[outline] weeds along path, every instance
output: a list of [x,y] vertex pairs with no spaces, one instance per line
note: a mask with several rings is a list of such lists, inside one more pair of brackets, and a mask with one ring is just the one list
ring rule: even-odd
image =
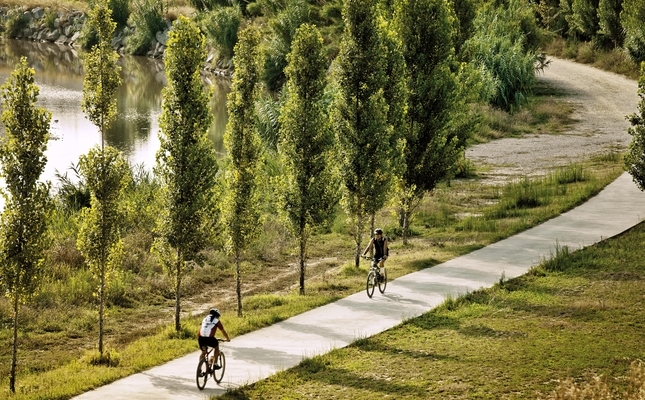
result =
[[638,98],[636,81],[627,79],[622,76],[577,63],[551,57],[551,63],[538,77],[538,81],[559,101],[572,104],[575,110],[572,117],[576,122],[565,133],[529,135],[519,138],[505,138],[474,146],[466,151],[467,157],[478,165],[487,165],[492,169],[482,175],[495,182],[526,176],[542,175],[552,168],[569,164],[603,154],[624,151],[630,143],[631,138],[627,131],[629,123],[624,117],[637,111]]

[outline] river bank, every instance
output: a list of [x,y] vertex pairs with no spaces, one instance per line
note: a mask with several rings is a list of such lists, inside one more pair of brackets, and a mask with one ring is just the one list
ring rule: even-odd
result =
[[[43,43],[52,43],[61,47],[67,47],[75,51],[81,49],[81,40],[84,33],[83,28],[87,20],[87,14],[80,10],[53,11],[48,8],[38,7],[25,7],[9,8],[11,7],[0,7],[0,19],[3,37],[8,38]],[[217,60],[215,52],[209,49],[207,58],[203,71],[216,76],[231,77],[233,70],[231,60]],[[172,22],[166,19],[165,28],[157,32],[151,40],[150,48],[145,55],[149,58],[162,59],[166,48],[168,33],[172,26]],[[116,30],[112,42],[112,46],[120,55],[126,55],[126,42],[134,33],[135,27],[126,26]]]

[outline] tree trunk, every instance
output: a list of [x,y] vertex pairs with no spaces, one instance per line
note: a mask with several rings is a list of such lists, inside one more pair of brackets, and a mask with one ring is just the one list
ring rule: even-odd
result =
[[359,269],[359,263],[361,252],[361,246],[362,232],[363,224],[362,215],[359,214],[357,218],[356,232],[355,239],[356,246],[355,257],[355,267]]
[[100,277],[99,298],[99,326],[98,349],[101,358],[102,360],[104,348],[103,347],[104,320],[104,314],[105,292],[105,268],[104,266]]
[[14,316],[13,321],[13,337],[12,356],[10,376],[10,392],[15,393],[16,370],[17,364],[17,350],[18,328],[18,319],[19,303],[18,294],[15,294],[13,305],[13,312]]
[[236,283],[237,305],[237,316],[241,318],[243,314],[242,311],[242,301],[241,284],[239,252],[236,249],[235,253],[236,275]]
[[[370,240],[374,237],[375,223],[375,213],[372,213],[370,220],[370,231],[369,236]],[[374,253],[374,248],[373,246],[370,250],[370,257],[373,257]]]
[[181,278],[182,256],[179,251],[177,257],[176,274],[177,272],[176,279],[176,285],[175,308],[175,329],[178,333],[181,329],[180,318],[180,294]]
[[305,268],[306,268],[305,264],[306,242],[306,238],[304,232],[301,232],[300,241],[300,295],[305,295]]
[[403,245],[407,245],[408,243],[409,218],[409,214],[408,210],[404,207],[401,211],[402,215],[402,220],[403,224],[402,229],[402,237]]

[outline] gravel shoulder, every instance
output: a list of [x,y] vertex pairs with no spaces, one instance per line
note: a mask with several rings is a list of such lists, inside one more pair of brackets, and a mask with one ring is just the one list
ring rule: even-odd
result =
[[538,77],[540,83],[554,89],[558,95],[558,100],[572,104],[575,110],[572,117],[576,122],[565,133],[528,135],[520,138],[507,138],[476,145],[467,150],[466,157],[471,160],[479,167],[487,166],[486,172],[481,174],[483,178],[493,182],[504,181],[522,176],[531,176],[542,175],[555,167],[561,166],[611,152],[621,152],[626,150],[632,137],[626,132],[630,125],[625,117],[630,114],[636,112],[639,99],[637,82],[616,74],[566,60],[550,57],[551,63]]

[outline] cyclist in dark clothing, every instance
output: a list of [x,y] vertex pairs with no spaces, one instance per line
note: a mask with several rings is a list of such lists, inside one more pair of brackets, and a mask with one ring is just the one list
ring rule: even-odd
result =
[[367,247],[364,251],[362,255],[365,256],[373,247],[374,251],[374,258],[378,263],[380,270],[380,275],[383,276],[384,274],[384,265],[385,261],[388,257],[389,252],[387,239],[383,235],[383,231],[380,227],[374,230],[374,236],[371,240]]

